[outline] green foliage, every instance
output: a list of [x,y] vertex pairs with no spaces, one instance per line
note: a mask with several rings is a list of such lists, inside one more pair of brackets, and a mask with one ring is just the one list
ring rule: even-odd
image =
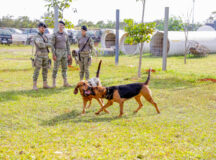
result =
[[[113,29],[117,26],[116,25],[115,21],[111,21],[109,20],[106,22],[105,22],[102,20],[95,23],[91,22],[93,21],[88,21],[81,19],[78,21],[77,27],[79,27],[83,25],[85,25],[89,27],[90,28],[108,28]],[[120,22],[120,29],[123,29],[125,25],[125,24],[124,22]]]
[[[183,31],[184,29],[185,24],[181,18],[182,17],[180,17],[173,16],[169,18],[168,30],[171,31]],[[164,29],[164,20],[157,20],[153,22],[157,23],[156,24],[156,29],[160,30],[161,31],[165,30]],[[197,30],[201,25],[200,23],[196,23],[195,25],[194,23],[194,30]],[[189,24],[187,25],[188,27],[188,31],[192,31],[193,29],[193,24]]]
[[[176,17],[174,16],[169,18],[168,30],[171,31],[182,31],[184,30],[184,26],[183,22],[180,17]],[[156,29],[160,30],[164,30],[164,20],[158,20],[154,21],[156,22]]]
[[65,20],[63,14],[64,10],[69,8],[72,2],[72,0],[45,0],[48,3],[45,5],[47,8],[47,14],[46,12],[42,18],[47,25],[53,28],[54,26],[54,14],[53,10],[54,6],[58,6],[59,10],[59,19],[63,20],[65,23],[65,27],[71,29],[69,28],[73,28],[74,26],[71,21],[70,21],[66,19]]
[[79,19],[78,22],[77,27],[83,26],[84,25],[90,28],[93,28],[94,27],[94,23],[92,21],[82,20],[84,19]]
[[213,11],[210,16],[207,20],[207,23],[214,23],[214,22],[216,19],[216,11]]
[[15,19],[16,18],[12,18],[14,17],[9,15],[8,16],[4,16],[1,18],[0,19],[0,27],[4,27],[19,28],[33,28],[37,27],[37,23],[38,25],[39,20],[32,20],[28,17],[26,16],[22,16]]
[[152,33],[153,34],[155,26],[155,23],[145,23],[145,24],[143,23],[135,24],[133,20],[131,19],[125,19],[124,22],[126,23],[126,27],[125,25],[124,29],[126,33],[127,31],[128,35],[126,39],[125,43],[133,45],[131,44],[137,44],[147,42],[149,42],[151,38]]
[[44,14],[41,18],[48,27],[53,28],[54,28],[54,15],[53,11],[49,12],[44,13]]
[[68,8],[69,8],[72,2],[72,0],[44,0],[48,3],[45,5],[48,9],[48,12],[52,10],[53,10],[54,6],[58,6],[59,8],[59,14],[60,18],[63,18],[63,11]]

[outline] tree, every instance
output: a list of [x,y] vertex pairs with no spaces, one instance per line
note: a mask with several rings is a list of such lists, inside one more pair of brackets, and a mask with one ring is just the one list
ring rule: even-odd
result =
[[38,24],[39,20],[32,20],[28,17],[26,16],[22,16],[15,19],[14,17],[13,19],[13,16],[8,15],[6,16],[2,16],[4,17],[0,18],[0,27],[4,27],[19,28],[35,28],[37,25]]
[[96,27],[95,26],[95,25],[92,21],[88,21],[81,19],[79,20],[78,21],[77,27],[80,26],[84,25],[90,28]]
[[96,24],[96,27],[99,28],[104,28],[105,24],[103,20],[100,21],[99,20]]
[[[53,10],[54,6],[58,6],[59,12],[59,19],[60,19],[64,20],[65,24],[65,27],[68,28],[73,28],[74,26],[71,21],[70,21],[66,19],[65,20],[63,14],[65,9],[69,8],[72,2],[72,0],[44,0],[48,3],[44,6],[47,7],[47,13],[44,14],[48,16],[45,16],[43,17],[44,21],[47,21],[49,25],[49,26],[53,27],[54,25],[54,14]],[[74,12],[77,12],[75,9]]]
[[[182,19],[181,17],[180,17],[173,16],[169,18],[168,30],[171,31],[183,31],[184,29],[185,24],[183,23],[185,23]],[[156,29],[160,30],[161,31],[165,30],[164,29],[164,20],[157,20],[153,21],[156,23]],[[194,26],[194,30],[196,30],[201,26],[202,26],[201,24],[197,23],[195,23]],[[192,31],[193,29],[193,24],[190,23],[188,26],[188,31]]]
[[[139,79],[141,76],[141,68],[142,60],[142,56],[144,45],[144,43],[141,43],[140,52],[139,62],[138,75]],[[144,20],[145,8],[146,0],[135,0],[137,1],[141,1],[142,3],[142,15],[141,24],[145,25],[144,24]]]
[[214,23],[214,22],[216,19],[216,11],[214,11],[214,13],[213,11],[208,19],[207,18],[207,23]]
[[[78,20],[77,28],[78,27],[84,25],[88,26],[90,28],[102,28],[100,29],[105,28],[115,29],[115,25],[116,25],[115,21],[108,20],[107,22],[102,21],[104,20],[98,21],[98,22],[94,24],[92,21],[88,21],[82,19]],[[120,29],[124,29],[125,24],[124,21],[121,21],[120,24]]]
[[44,14],[41,18],[44,22],[47,26],[48,24],[48,27],[53,28],[54,28],[54,15],[53,11],[48,12],[44,13]]
[[[146,42],[148,42],[149,43],[151,39],[151,35],[153,34],[154,30],[156,24],[154,23],[148,23],[144,24],[144,23],[135,24],[133,20],[131,19],[125,19],[124,21],[126,25],[126,27],[124,27],[124,29],[128,34],[125,42],[128,44],[143,44]],[[143,50],[142,45],[141,45],[140,50],[139,66],[138,69],[138,78],[142,77],[141,76],[141,73],[142,57]]]
[[[168,29],[170,31],[182,31],[184,28],[183,22],[181,18],[179,17],[178,17],[173,16],[169,18]],[[153,22],[156,22],[156,29],[160,30],[164,30],[164,20],[157,20]]]
[[189,51],[189,46],[190,48],[188,38],[189,33],[189,29],[190,27],[192,31],[193,29],[193,23],[192,26],[190,22],[192,21],[192,11],[190,12],[188,12],[186,17],[185,19],[185,23],[183,23],[184,29],[183,28],[185,35],[185,45],[184,60],[184,64],[188,63],[187,62],[186,59],[187,61],[187,54]]

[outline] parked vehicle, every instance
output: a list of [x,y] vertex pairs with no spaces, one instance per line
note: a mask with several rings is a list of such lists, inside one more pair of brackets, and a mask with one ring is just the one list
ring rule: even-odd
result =
[[23,33],[21,30],[14,28],[8,28],[5,30],[9,30],[12,34],[12,43],[15,44],[26,44],[27,36],[24,34]]
[[82,35],[81,36],[81,31],[79,30],[75,30],[74,33],[74,35],[77,41],[80,39]]
[[70,44],[76,44],[77,43],[77,39],[76,39],[74,30],[65,29],[66,33],[67,33],[69,38]]
[[4,29],[0,29],[0,43],[3,44],[8,44],[8,45],[12,44],[12,35],[10,31]]
[[45,34],[48,38],[50,41],[54,32],[54,30],[50,28],[46,28],[45,33]]
[[24,32],[22,33],[26,35],[26,40],[27,38],[26,43],[28,45],[32,44],[33,37],[38,33],[38,29],[36,28],[22,28],[24,29],[20,29]]
[[96,41],[96,37],[94,31],[93,30],[89,30],[88,32],[87,30],[87,36],[91,37],[94,42]]
[[100,42],[101,41],[102,31],[103,30],[98,29],[100,30],[94,30],[95,38],[95,42]]

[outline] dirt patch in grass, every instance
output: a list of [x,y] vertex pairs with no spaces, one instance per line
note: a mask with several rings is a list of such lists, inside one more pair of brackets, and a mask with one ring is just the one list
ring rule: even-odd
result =
[[216,79],[210,78],[203,78],[205,79],[200,79],[200,81],[210,81],[214,83],[216,83]]
[[80,70],[78,69],[80,68],[69,65],[68,67],[70,71],[71,71]]
[[[156,71],[155,69],[151,69],[152,74],[153,73],[157,72]],[[147,73],[151,70],[150,69],[147,69],[146,71]]]

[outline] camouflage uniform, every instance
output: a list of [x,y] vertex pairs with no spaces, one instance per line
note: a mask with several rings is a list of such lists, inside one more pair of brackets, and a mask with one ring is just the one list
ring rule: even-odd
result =
[[34,65],[35,65],[35,68],[33,76],[33,81],[36,82],[38,78],[41,66],[42,68],[42,73],[43,81],[46,82],[47,82],[47,77],[49,65],[49,58],[48,56],[49,52],[48,47],[51,47],[51,45],[52,44],[48,43],[48,39],[44,34],[38,33],[34,38],[34,42],[36,49]]
[[[58,69],[61,63],[62,69],[62,76],[66,84],[67,82],[67,75],[68,59],[68,55],[70,55],[70,45],[68,36],[65,32],[61,33],[59,32],[57,32],[53,34],[52,41],[52,52],[56,57],[56,61],[54,61],[54,65],[52,77],[55,82],[57,75]],[[55,83],[54,86],[55,88]]]
[[80,80],[83,80],[84,76],[85,73],[85,79],[88,80],[90,75],[89,74],[89,61],[91,57],[91,52],[92,54],[94,43],[93,45],[93,40],[90,38],[86,36],[83,36],[79,39],[78,44],[79,49],[82,49],[83,45],[84,46],[88,39],[89,39],[89,40],[85,47],[80,54],[79,67],[80,65]]

